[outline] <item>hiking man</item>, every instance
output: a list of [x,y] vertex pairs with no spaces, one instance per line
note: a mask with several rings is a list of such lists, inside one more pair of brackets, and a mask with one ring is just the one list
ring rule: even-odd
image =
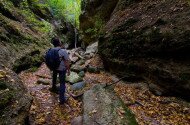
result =
[[[66,51],[61,44],[59,38],[52,38],[52,43],[54,46],[54,48],[51,48],[46,54],[46,58],[45,56],[47,66],[53,71],[52,88],[50,90],[53,92],[57,92],[56,81],[57,83],[57,74],[59,74],[60,87],[59,92],[59,98],[60,104],[64,104],[66,102],[65,93],[66,88],[65,84],[65,80],[66,74],[67,72],[67,75],[70,75],[70,61],[69,56]],[[57,60],[56,58],[57,56]],[[52,59],[52,63],[51,61]]]

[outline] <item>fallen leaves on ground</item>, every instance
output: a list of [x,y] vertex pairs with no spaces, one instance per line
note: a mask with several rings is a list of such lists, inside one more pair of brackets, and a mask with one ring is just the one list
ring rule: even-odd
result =
[[85,75],[84,79],[87,83],[92,84],[100,84],[101,82],[101,84],[105,83],[109,83],[113,82],[112,77],[111,75],[105,72],[100,72],[99,74],[93,73],[89,73],[88,71]]
[[95,57],[91,59],[89,64],[92,66],[101,68],[105,67],[103,65],[103,63],[99,55],[96,55]]
[[46,67],[44,63],[36,72],[28,72],[26,71],[21,73],[20,76],[25,85],[28,89],[28,90],[34,98],[33,103],[30,110],[30,120],[31,124],[40,125],[44,124],[55,125],[69,125],[71,121],[71,119],[80,115],[81,115],[82,111],[82,103],[79,101],[75,100],[71,97],[68,98],[67,104],[61,105],[59,105],[58,98],[58,94],[51,93],[49,90],[50,86],[51,85],[48,85],[36,84],[37,80],[42,77],[47,79],[51,78],[51,74],[47,67]]
[[85,75],[84,80],[85,83],[87,83],[83,89],[79,90],[73,91],[69,88],[68,89],[69,91],[76,95],[79,95],[83,93],[91,88],[96,84],[99,84],[110,83],[114,80],[112,80],[112,76],[109,74],[105,72],[101,72],[98,74],[94,73],[90,73],[88,71]]
[[153,95],[146,87],[146,84],[143,88],[143,83],[136,84],[125,84],[121,82],[120,83],[116,85],[115,90],[117,94],[123,101],[131,110],[135,115],[138,122],[141,125],[149,124],[154,125],[162,124],[163,125],[189,125],[190,121],[188,117],[189,115],[190,117],[190,109],[189,105],[185,105],[183,102],[179,102],[179,100],[173,97],[161,97]]
[[[128,83],[122,82],[117,83],[114,89],[116,93],[135,115],[137,120],[140,125],[147,125],[145,124],[158,125],[189,125],[190,121],[190,106],[183,101],[180,100],[173,97],[161,97],[153,95],[147,88],[146,84],[142,83],[138,83],[136,84],[132,83],[126,84]],[[49,92],[49,85],[45,85],[37,84],[36,83],[39,78],[44,78],[49,79],[51,78],[51,74],[47,67],[43,64],[39,69],[39,70],[33,73],[29,72],[21,72],[20,76],[27,87],[30,93],[34,96],[34,100],[30,112],[31,123],[38,125],[44,124],[57,125],[69,125],[72,118],[76,117],[82,114],[82,102],[74,99],[70,97],[68,101],[68,104],[61,106],[58,103],[58,95]],[[108,73],[104,72],[100,72],[99,74],[93,73],[88,73],[88,71],[85,75],[84,80],[87,84],[82,90],[76,91],[75,90],[74,94],[80,94],[90,89],[93,85],[97,84],[112,83],[113,81],[117,81],[113,76]],[[117,108],[118,115],[123,116],[125,112],[121,106]],[[94,114],[97,112],[95,108],[90,114]],[[67,85],[68,90],[71,91],[69,85]],[[92,65],[96,65],[96,61],[95,63]]]

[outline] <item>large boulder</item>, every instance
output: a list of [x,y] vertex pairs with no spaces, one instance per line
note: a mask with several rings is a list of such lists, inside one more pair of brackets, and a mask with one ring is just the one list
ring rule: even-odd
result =
[[3,125],[8,125],[24,124],[26,123],[27,125],[28,116],[28,112],[29,112],[32,101],[32,98],[28,93],[19,77],[17,75],[7,68],[5,68],[2,66],[0,66],[0,124]]
[[149,84],[154,84],[160,87],[153,87],[161,89],[163,94],[172,95],[182,96],[188,98],[190,95],[190,67],[189,63],[190,55],[189,56],[190,50],[190,26],[189,22],[190,14],[190,7],[189,3],[185,0],[173,0],[161,1],[157,0],[153,1],[146,0],[140,1],[130,1],[120,0],[114,11],[114,12],[110,20],[107,24],[104,29],[105,34],[99,39],[99,48],[98,48],[104,62],[105,68],[121,76],[130,76],[134,78],[142,79],[147,80]]
[[132,124],[136,125],[137,124],[134,118],[134,117],[129,110],[125,107],[123,107],[123,105],[119,99],[112,93],[109,91],[105,89],[104,89],[102,85],[97,85],[88,91],[84,93],[83,100],[84,113],[83,116],[83,125],[125,125]]
[[97,52],[98,50],[98,42],[96,42],[92,44],[87,47],[86,50],[85,54],[93,54]]

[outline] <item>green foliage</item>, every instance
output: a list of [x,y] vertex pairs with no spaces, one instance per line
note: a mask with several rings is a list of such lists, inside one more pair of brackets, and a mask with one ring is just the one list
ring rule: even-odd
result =
[[28,72],[36,72],[37,71],[39,67],[35,66],[33,67],[29,69],[28,68]]
[[2,109],[6,107],[10,101],[12,99],[13,95],[11,92],[7,93],[8,92],[4,93],[1,95],[2,97],[0,100],[0,109]]
[[22,14],[25,16],[27,21],[30,22],[29,28],[30,27],[35,30],[37,31],[41,31],[43,33],[48,33],[52,31],[53,30],[51,24],[48,22],[44,20],[40,21],[37,19],[36,19],[35,15],[31,14],[31,12],[26,10],[22,10]]
[[105,25],[105,21],[102,20],[100,16],[96,16],[94,17],[95,19],[95,28],[97,29],[101,29],[103,25],[104,26]]
[[103,25],[104,27],[105,23],[99,16],[95,16],[94,19],[95,17],[94,27],[86,29],[84,32],[86,34],[90,35],[92,39],[96,39],[99,35],[100,32],[99,32]]
[[52,10],[54,16],[59,19],[62,17],[73,24],[73,25],[78,26],[79,26],[79,16],[81,12],[81,0],[48,0],[48,3]]

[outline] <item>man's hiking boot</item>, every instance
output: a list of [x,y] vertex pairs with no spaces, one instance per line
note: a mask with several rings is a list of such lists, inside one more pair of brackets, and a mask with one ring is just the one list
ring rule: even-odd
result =
[[65,96],[65,100],[63,101],[59,101],[59,104],[62,105],[66,103],[67,103],[67,102],[69,98],[68,96]]

